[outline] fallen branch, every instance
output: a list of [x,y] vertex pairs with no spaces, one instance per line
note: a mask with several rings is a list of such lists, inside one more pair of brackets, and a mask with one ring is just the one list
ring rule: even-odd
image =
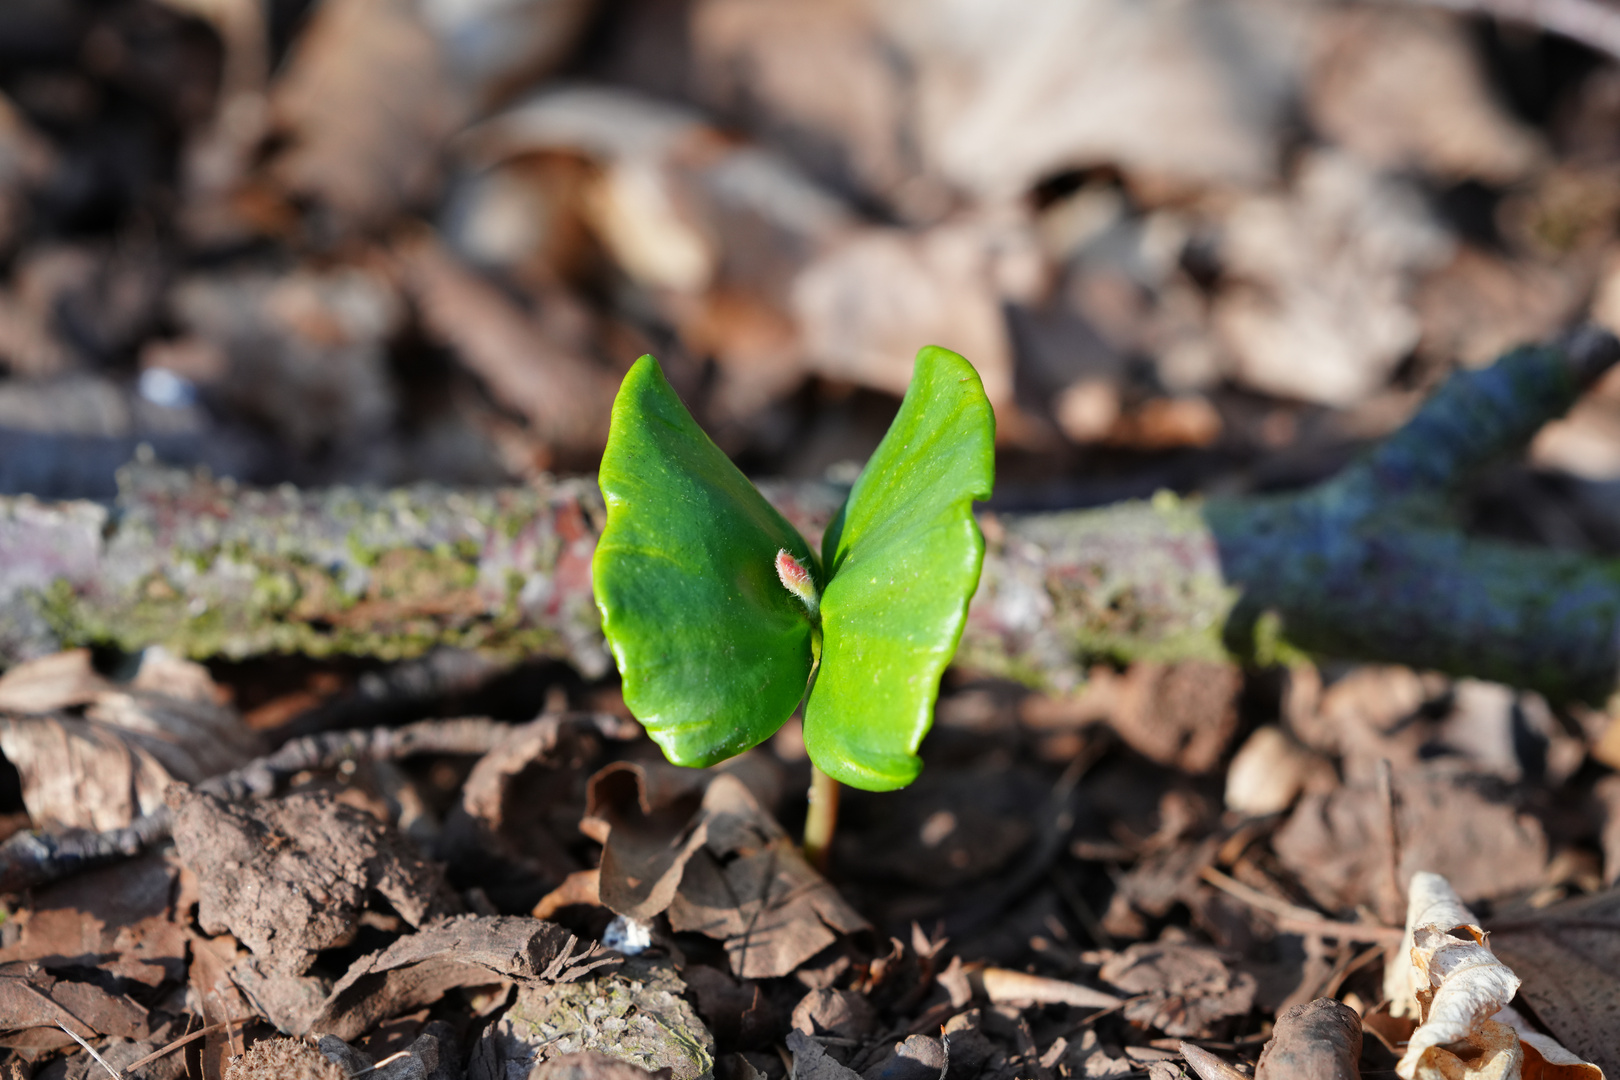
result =
[[[1521,450],[1544,423],[1566,411],[1590,382],[1620,359],[1620,342],[1591,328],[1549,344],[1514,351],[1488,369],[1458,373],[1400,430],[1334,479],[1289,496],[1196,500],[1163,497],[1087,511],[1022,516],[982,514],[989,550],[958,660],[971,668],[1061,690],[1077,686],[1097,659],[1241,659],[1268,662],[1297,652],[1399,662],[1541,690],[1555,699],[1605,700],[1620,681],[1620,562],[1469,538],[1446,513],[1462,485],[1486,463]],[[74,644],[105,643],[132,650],[159,642],[187,655],[239,657],[268,652],[365,653],[394,659],[449,644],[509,655],[567,658],[589,677],[609,671],[590,588],[589,565],[602,515],[599,494],[587,480],[546,480],[530,488],[464,492],[426,486],[401,490],[247,491],[227,482],[137,466],[126,471],[116,504],[0,499],[0,663]],[[811,537],[817,536],[843,496],[830,484],[766,485],[766,494]]]

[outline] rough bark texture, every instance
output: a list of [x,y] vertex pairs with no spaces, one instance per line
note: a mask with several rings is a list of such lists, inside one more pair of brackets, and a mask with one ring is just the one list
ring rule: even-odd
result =
[[[1620,680],[1620,562],[1467,538],[1446,513],[1457,488],[1488,461],[1516,452],[1620,355],[1620,343],[1602,331],[1582,330],[1556,343],[1514,351],[1490,368],[1458,374],[1440,389],[1410,423],[1336,478],[1299,494],[1202,502],[1168,496],[1088,511],[1020,516],[981,515],[989,549],[959,656],[965,665],[1056,689],[1075,686],[1097,658],[1278,658],[1295,651],[1406,663],[1538,689],[1557,699],[1605,700]],[[278,650],[408,657],[440,644],[566,658],[592,677],[609,669],[590,589],[589,565],[602,515],[600,497],[589,480],[549,480],[530,488],[467,492],[422,487],[392,491],[247,491],[229,482],[132,466],[114,506],[0,498],[0,664],[88,641],[135,648],[158,642],[189,655],[239,657]],[[814,539],[843,498],[836,486],[766,485],[766,495]]]

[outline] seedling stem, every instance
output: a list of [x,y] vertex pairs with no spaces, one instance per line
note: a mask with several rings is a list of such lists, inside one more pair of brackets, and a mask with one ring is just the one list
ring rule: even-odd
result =
[[829,859],[831,843],[836,827],[841,786],[837,781],[812,765],[812,781],[808,796],[808,805],[803,844],[806,857],[817,870],[825,871]]

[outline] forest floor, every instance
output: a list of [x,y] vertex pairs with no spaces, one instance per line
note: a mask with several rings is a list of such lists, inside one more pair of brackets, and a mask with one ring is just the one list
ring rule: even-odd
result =
[[[511,485],[595,470],[618,377],[652,351],[703,425],[751,476],[846,480],[887,428],[919,345],[946,344],[976,363],[998,416],[997,514],[1094,506],[1156,493],[1243,495],[1295,490],[1328,476],[1403,421],[1446,376],[1587,318],[1620,329],[1620,67],[1602,46],[1435,5],[1224,0],[1195,18],[1179,3],[557,0],[464,5],[400,0],[26,0],[0,17],[0,494],[108,501],[136,456],[257,485]],[[1583,1060],[1523,1076],[1620,1076],[1620,728],[1601,707],[1406,667],[1297,656],[1270,666],[1085,657],[1083,686],[1025,686],[959,667],[947,673],[918,782],[894,794],[847,793],[826,867],[797,851],[811,774],[796,720],[760,748],[710,771],[668,767],[625,708],[614,676],[442,647],[414,657],[200,656],[70,641],[0,673],[0,841],[116,829],[169,814],[173,840],[0,899],[0,1079],[329,1077],[632,1080],[645,1068],[687,1080],[1071,1080],[1082,1077],[1391,1077],[1413,1034],[1408,900],[1440,874],[1470,910],[1432,932],[1449,948],[1480,928],[1519,984],[1514,1007]],[[1482,536],[1600,556],[1620,554],[1620,376],[1613,375],[1465,495],[1460,518]],[[1463,1051],[1465,1075],[1517,1076]]]

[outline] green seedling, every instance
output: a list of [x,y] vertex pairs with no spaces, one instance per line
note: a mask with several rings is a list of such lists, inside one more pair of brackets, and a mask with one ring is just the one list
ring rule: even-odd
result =
[[627,374],[616,399],[599,479],[608,514],[591,569],[605,636],[621,671],[625,702],[673,764],[706,767],[747,750],[774,734],[803,701],[805,746],[818,772],[806,847],[825,848],[837,788],[821,776],[873,792],[909,785],[922,767],[916,751],[932,720],[940,677],[955,652],[982,566],[984,544],[970,505],[989,496],[993,481],[994,416],[976,372],[961,356],[937,347],[921,349],[900,411],[824,535],[821,557],[697,426],[650,355],[642,357]]

